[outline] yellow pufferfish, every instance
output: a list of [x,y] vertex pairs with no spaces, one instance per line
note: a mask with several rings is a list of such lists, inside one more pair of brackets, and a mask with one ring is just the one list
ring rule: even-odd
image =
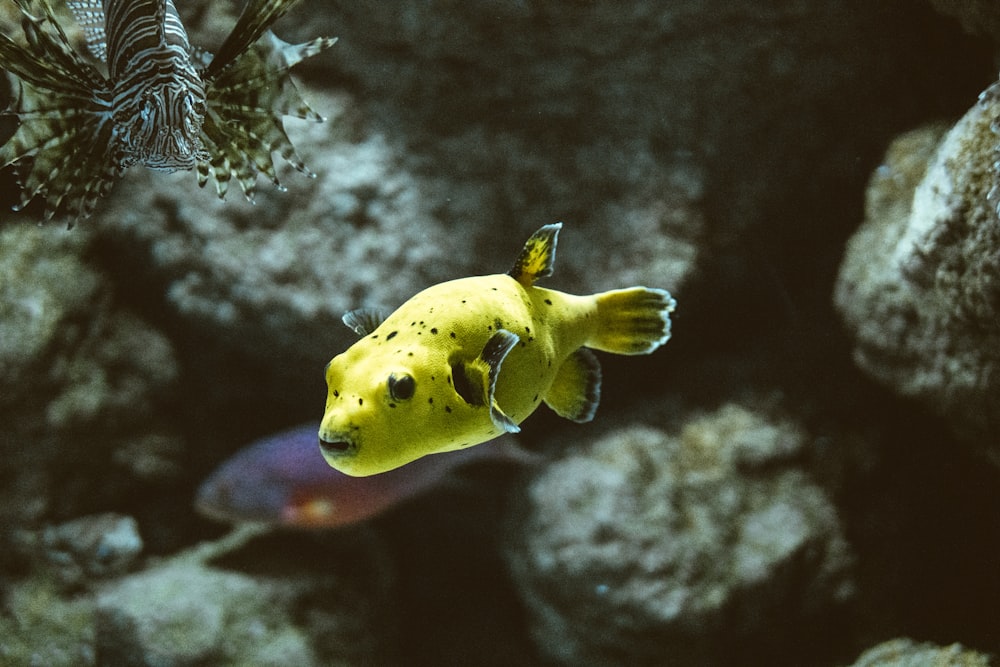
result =
[[519,425],[543,402],[561,416],[580,423],[592,420],[599,402],[601,377],[599,362],[589,348],[625,355],[650,354],[669,339],[675,301],[667,291],[636,286],[582,297],[534,286],[535,281],[552,274],[560,224],[545,225],[530,237],[509,273],[459,279],[438,284],[421,291],[384,319],[374,308],[346,312],[342,321],[363,338],[326,365],[328,395],[318,437],[321,452],[330,466],[350,476],[368,476],[395,469],[428,454],[458,450],[491,440],[506,432],[519,432]]

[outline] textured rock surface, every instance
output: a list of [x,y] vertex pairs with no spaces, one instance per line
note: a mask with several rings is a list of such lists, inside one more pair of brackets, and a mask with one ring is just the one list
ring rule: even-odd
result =
[[950,419],[956,429],[990,448],[1000,461],[996,431],[1000,421],[1000,220],[997,209],[996,150],[1000,139],[990,126],[1000,115],[1000,101],[995,94],[987,94],[946,135],[936,126],[905,135],[892,144],[884,164],[875,172],[869,187],[865,224],[850,241],[837,283],[835,299],[856,342],[855,359],[862,368],[903,395],[916,397]]
[[32,578],[5,587],[0,626],[0,662],[11,667],[32,667],[39,664],[48,667],[88,667],[95,664],[94,637],[94,605],[91,598],[63,596],[48,580]]
[[133,517],[107,513],[83,517],[55,526],[48,527],[41,531],[38,537],[39,550],[46,567],[65,585],[77,585],[89,580],[121,575],[136,563],[143,547],[137,524]]
[[[2,524],[7,529],[53,515],[62,517],[94,507],[121,490],[108,483],[116,475],[112,470],[127,471],[164,443],[165,426],[155,413],[176,380],[177,369],[171,342],[135,315],[112,307],[112,288],[105,276],[83,259],[91,238],[86,233],[66,234],[25,224],[0,230],[0,405],[0,463]],[[110,465],[118,453],[129,449],[137,454],[116,466]]]
[[945,647],[915,642],[909,639],[894,639],[878,645],[864,652],[850,667],[989,667],[996,663],[985,654],[967,649],[959,644],[955,644]]
[[103,591],[97,601],[96,632],[97,658],[103,664],[147,665],[151,667],[177,667],[210,663],[222,665],[317,665],[306,635],[292,624],[281,598],[281,589],[245,575],[203,568],[184,562],[152,569],[126,578]]
[[790,619],[812,617],[849,595],[849,554],[832,506],[821,490],[787,462],[804,445],[805,434],[792,424],[772,421],[734,405],[687,424],[679,436],[644,427],[623,428],[548,466],[529,483],[523,520],[517,525],[510,560],[531,615],[531,631],[541,652],[561,664],[662,664],[668,656],[672,665],[721,664],[735,657],[735,646],[777,644],[804,630]]
[[[84,572],[84,587],[63,578],[61,585],[74,584],[72,597],[54,585],[50,568],[42,568],[43,575],[31,577],[6,588],[0,615],[0,661],[5,667],[115,665],[159,667],[212,664],[222,667],[396,664],[394,632],[385,602],[386,575],[378,569],[385,564],[376,543],[348,538],[322,545],[305,540],[259,538],[260,529],[248,527],[160,562],[144,570],[109,581],[95,581],[108,572]],[[206,561],[229,558],[251,563],[252,575],[208,565]],[[320,554],[339,556],[337,565],[309,569],[310,560]],[[291,541],[294,554],[307,561],[290,569],[288,553],[281,555]],[[79,532],[80,526],[66,526],[62,532]]]
[[[260,359],[266,368],[284,368],[289,376],[313,371],[315,378],[333,350],[343,348],[354,335],[339,322],[342,312],[361,305],[398,305],[416,287],[458,276],[473,254],[469,236],[448,233],[431,209],[439,204],[426,190],[428,186],[404,167],[398,146],[391,146],[384,136],[372,134],[356,142],[344,140],[342,127],[331,132],[326,125],[300,124],[301,156],[319,176],[315,181],[293,174],[288,176],[290,194],[261,189],[253,206],[234,192],[222,203],[210,189],[197,190],[192,174],[167,175],[137,171],[124,186],[140,196],[116,197],[94,223],[117,247],[125,246],[145,258],[141,266],[164,291],[170,314],[230,350]],[[345,98],[311,95],[336,126],[344,114]]]

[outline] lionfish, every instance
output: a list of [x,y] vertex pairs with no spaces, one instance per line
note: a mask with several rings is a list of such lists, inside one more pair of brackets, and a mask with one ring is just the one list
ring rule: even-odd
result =
[[173,0],[66,0],[85,37],[87,54],[79,54],[71,44],[47,0],[13,0],[21,12],[25,46],[0,33],[0,66],[15,76],[14,102],[5,115],[15,115],[21,124],[0,151],[0,168],[13,165],[20,177],[21,197],[14,210],[20,210],[37,196],[44,199],[46,221],[61,207],[70,217],[69,226],[88,215],[126,169],[137,164],[164,171],[196,169],[200,187],[213,175],[219,197],[224,198],[232,177],[252,202],[258,173],[266,176],[281,190],[272,153],[277,153],[300,172],[312,177],[285,132],[282,117],[288,115],[315,121],[323,120],[302,98],[289,75],[289,68],[331,46],[337,40],[323,37],[299,45],[286,44],[267,29],[298,0],[249,0],[233,29],[215,54],[191,46]]

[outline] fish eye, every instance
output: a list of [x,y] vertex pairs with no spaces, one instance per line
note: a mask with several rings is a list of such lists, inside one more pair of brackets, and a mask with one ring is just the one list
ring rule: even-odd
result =
[[405,374],[397,376],[396,374],[390,374],[388,381],[388,385],[390,396],[395,400],[407,400],[413,397],[415,390],[415,381],[412,376]]

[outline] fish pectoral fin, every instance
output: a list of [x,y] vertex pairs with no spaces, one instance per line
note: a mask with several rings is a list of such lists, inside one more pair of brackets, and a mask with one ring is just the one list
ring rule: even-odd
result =
[[521,429],[501,410],[494,396],[496,383],[504,359],[520,340],[517,335],[501,328],[488,340],[479,356],[470,362],[462,362],[452,363],[453,386],[461,398],[468,404],[474,406],[489,406],[491,419],[497,427],[506,432],[516,433]]
[[589,349],[579,348],[562,363],[548,392],[543,401],[555,412],[562,417],[579,423],[592,421],[600,400],[601,368],[596,356]]
[[495,399],[491,402],[490,413],[491,419],[496,427],[508,433],[518,433],[521,429],[511,418],[502,411]]
[[371,333],[387,318],[390,313],[386,309],[375,307],[365,307],[346,312],[341,318],[343,323],[360,337],[363,337]]
[[523,249],[508,274],[523,286],[528,287],[532,286],[537,279],[549,276],[553,272],[558,233],[562,226],[562,222],[543,226],[527,240]]

